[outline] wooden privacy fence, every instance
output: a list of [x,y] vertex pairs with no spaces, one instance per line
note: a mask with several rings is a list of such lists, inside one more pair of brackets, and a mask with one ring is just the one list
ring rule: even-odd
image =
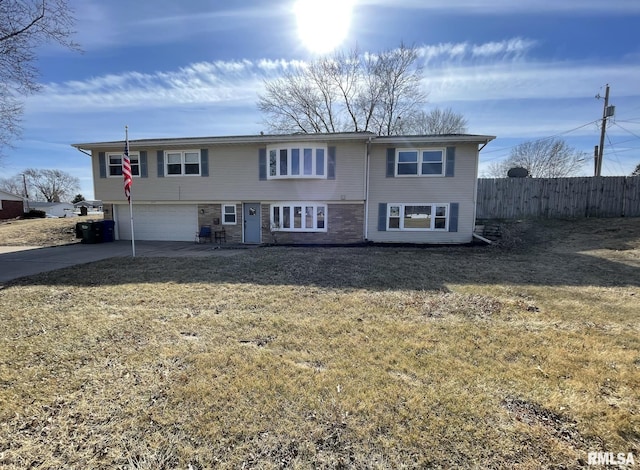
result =
[[620,177],[532,178],[478,179],[477,219],[495,219],[530,218],[540,217],[545,218],[612,217],[640,217],[640,177]]

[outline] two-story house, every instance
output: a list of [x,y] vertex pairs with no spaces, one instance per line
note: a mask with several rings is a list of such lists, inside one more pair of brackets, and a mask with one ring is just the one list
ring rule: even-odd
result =
[[[496,137],[483,135],[379,136],[367,132],[355,133],[271,135],[133,140],[128,143],[133,176],[132,192],[135,238],[139,240],[160,240],[193,241],[199,226],[211,225],[216,229],[225,229],[227,241],[251,244],[278,242],[308,244],[344,244],[365,242],[416,243],[466,243],[472,240],[475,215],[479,150]],[[102,200],[105,218],[115,220],[117,239],[131,239],[130,217],[122,180],[123,141],[73,144],[92,156],[95,197]]]

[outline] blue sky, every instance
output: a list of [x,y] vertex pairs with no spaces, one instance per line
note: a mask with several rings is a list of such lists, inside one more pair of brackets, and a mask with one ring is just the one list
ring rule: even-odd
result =
[[[314,11],[312,24],[305,29],[319,37],[340,39],[341,35],[332,29],[341,17],[345,35],[338,47],[375,52],[396,46],[402,41],[420,48],[425,67],[424,87],[431,107],[449,107],[467,117],[470,133],[495,135],[499,137],[481,152],[481,168],[508,156],[511,148],[520,142],[559,135],[574,147],[588,154],[582,174],[593,175],[593,148],[598,142],[603,100],[594,97],[603,94],[607,82],[611,87],[610,104],[617,106],[615,118],[609,122],[603,166],[603,175],[628,175],[640,161],[640,3],[636,0],[517,0],[318,0],[314,3],[336,11]],[[27,99],[23,121],[24,134],[0,165],[0,173],[7,177],[29,167],[61,169],[81,178],[81,193],[87,198],[94,197],[89,158],[69,145],[73,143],[124,139],[124,125],[128,125],[131,139],[173,137],[256,134],[265,129],[255,103],[266,79],[274,78],[296,62],[311,60],[318,52],[304,43],[298,30],[297,0],[248,0],[241,2],[152,0],[68,0],[75,11],[77,35],[83,54],[55,47],[45,47],[38,53],[43,91]]]

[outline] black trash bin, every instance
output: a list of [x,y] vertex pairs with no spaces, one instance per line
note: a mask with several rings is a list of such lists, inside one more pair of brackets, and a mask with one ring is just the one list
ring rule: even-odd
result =
[[80,222],[75,224],[75,238],[79,239],[82,238],[83,238],[83,232],[82,225],[85,223]]
[[105,242],[113,242],[114,240],[114,230],[115,222],[112,220],[104,220],[102,223],[103,228],[102,237],[102,241]]
[[82,232],[82,243],[100,243],[104,240],[102,240],[104,230],[103,229],[103,222],[88,222],[86,223],[82,223],[80,224]]

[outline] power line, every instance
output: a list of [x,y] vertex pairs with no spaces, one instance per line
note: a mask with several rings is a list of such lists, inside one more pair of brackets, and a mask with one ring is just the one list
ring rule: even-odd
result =
[[[572,129],[565,131],[559,133],[554,135],[533,140],[533,142],[543,141],[552,139],[560,136],[565,135],[600,121],[600,119],[597,119],[584,124]],[[496,149],[481,152],[485,155],[489,153],[494,153],[499,151],[508,150],[514,148],[518,146],[518,144],[512,146]],[[491,159],[487,160],[490,161]]]

